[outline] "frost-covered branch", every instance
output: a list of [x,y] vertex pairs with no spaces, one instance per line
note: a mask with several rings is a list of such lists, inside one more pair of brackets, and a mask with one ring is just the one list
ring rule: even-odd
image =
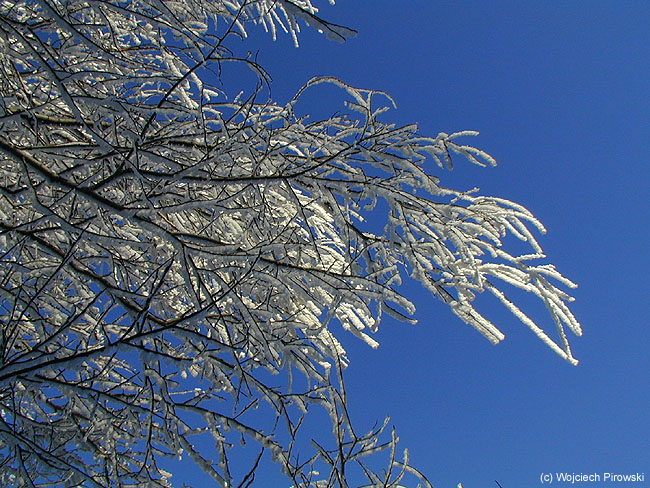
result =
[[[170,459],[189,457],[221,486],[248,486],[265,452],[277,462],[296,487],[348,486],[358,481],[368,486],[396,486],[410,475],[430,485],[397,449],[397,435],[381,441],[382,428],[357,436],[347,413],[342,371],[349,359],[334,333],[338,324],[374,347],[374,335],[384,314],[408,321],[416,309],[398,287],[406,273],[494,343],[504,338],[501,331],[474,308],[475,294],[488,291],[557,353],[574,364],[564,328],[579,335],[581,329],[566,304],[572,299],[559,286],[574,287],[549,264],[533,264],[544,256],[532,232],[544,229],[529,211],[511,201],[443,188],[429,166],[450,167],[457,156],[478,164],[495,164],[490,155],[459,141],[473,132],[423,137],[414,125],[398,127],[382,121],[391,99],[380,92],[355,88],[333,78],[315,78],[286,106],[261,100],[266,76],[259,64],[226,48],[233,36],[245,37],[248,24],[261,23],[275,36],[279,27],[297,39],[298,19],[340,41],[355,32],[321,19],[310,1],[201,1],[0,0],[0,327],[0,484],[51,486],[171,486],[172,478],[165,468]],[[311,94],[321,82],[337,85],[348,100],[346,111],[323,121],[296,112],[296,101]],[[544,303],[557,327],[556,335],[536,323],[505,295],[503,284],[530,292]],[[255,81],[250,95],[231,97],[219,80],[230,62],[248,66]],[[331,422],[333,437],[323,442],[301,428],[307,413],[323,412]],[[251,441],[257,445],[244,469],[232,465],[233,445]],[[530,246],[530,254],[516,256],[503,248],[505,236],[514,236]],[[377,469],[375,458],[387,453],[387,469]]]

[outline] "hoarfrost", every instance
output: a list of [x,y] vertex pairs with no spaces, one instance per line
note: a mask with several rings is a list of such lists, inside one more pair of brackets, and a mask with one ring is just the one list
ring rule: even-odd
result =
[[[231,96],[217,78],[228,62],[244,63],[266,83],[264,69],[248,57],[238,57],[226,47],[231,37],[258,22],[273,35],[284,29],[297,42],[301,22],[340,42],[356,32],[323,20],[310,0],[118,1],[0,0],[0,283],[0,317],[2,329],[0,368],[0,438],[1,484],[13,485],[28,473],[41,486],[170,486],[173,480],[157,461],[186,454],[221,486],[246,485],[248,480],[233,480],[227,451],[245,438],[271,454],[297,487],[326,486],[343,474],[345,462],[358,465],[371,486],[397,486],[407,474],[431,486],[397,449],[397,436],[378,442],[385,426],[359,436],[348,419],[342,370],[350,363],[338,334],[344,328],[374,347],[383,314],[414,323],[415,306],[399,289],[405,273],[495,344],[506,336],[473,306],[476,295],[487,290],[540,339],[566,360],[575,364],[565,330],[582,333],[567,304],[573,299],[559,287],[575,287],[551,265],[530,263],[545,258],[534,234],[545,229],[526,208],[508,200],[445,188],[431,173],[433,164],[450,168],[458,157],[483,166],[496,164],[492,156],[460,141],[477,134],[471,130],[424,138],[413,123],[400,128],[380,121],[396,103],[384,92],[356,88],[332,77],[314,78],[285,106],[262,99],[262,91]],[[324,83],[340,88],[348,107],[329,119],[312,120],[297,112],[298,102]],[[330,448],[314,439],[312,456],[298,462],[292,451],[313,405],[330,418],[333,436]],[[506,296],[501,285],[516,287],[538,298],[551,314],[552,332],[535,322]],[[389,467],[375,474],[360,459],[384,453]],[[522,240],[531,250],[517,256],[504,250],[510,236]],[[201,451],[206,436],[216,449]]]

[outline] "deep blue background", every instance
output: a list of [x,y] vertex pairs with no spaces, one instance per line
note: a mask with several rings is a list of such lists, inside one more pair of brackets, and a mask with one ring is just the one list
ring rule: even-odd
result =
[[[551,262],[579,285],[573,309],[584,327],[584,337],[570,337],[579,366],[574,368],[555,355],[504,309],[486,300],[484,310],[507,335],[506,342],[494,347],[417,286],[407,282],[404,290],[418,306],[416,327],[386,320],[377,337],[382,345],[375,351],[351,337],[344,340],[352,363],[347,372],[351,414],[358,424],[369,427],[388,413],[413,461],[438,488],[453,487],[461,480],[467,488],[496,487],[495,479],[505,488],[536,487],[542,472],[624,473],[645,472],[648,482],[616,486],[650,487],[650,398],[648,248],[648,188],[650,128],[650,1],[567,1],[563,2],[379,0],[364,2],[340,0],[334,8],[321,1],[323,18],[359,30],[358,36],[343,44],[332,43],[305,27],[298,50],[286,34],[272,43],[259,27],[242,45],[254,52],[273,78],[272,96],[284,103],[313,75],[334,75],[352,85],[388,91],[399,105],[385,117],[401,124],[417,122],[423,134],[435,136],[439,131],[480,130],[480,137],[467,141],[491,153],[499,162],[498,168],[484,169],[459,162],[451,174],[434,169],[444,186],[467,189],[478,186],[483,194],[505,197],[527,206],[546,226],[549,233],[539,239]],[[313,112],[342,110],[343,93],[311,100]],[[540,306],[532,315],[552,330],[551,320]]]

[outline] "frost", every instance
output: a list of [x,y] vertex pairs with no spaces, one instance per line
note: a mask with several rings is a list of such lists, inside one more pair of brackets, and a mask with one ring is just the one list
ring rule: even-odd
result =
[[[306,25],[339,42],[356,32],[323,20],[312,1],[0,0],[0,279],[0,313],[3,353],[0,365],[1,463],[0,484],[15,485],[29,472],[40,486],[171,486],[173,477],[162,468],[161,458],[190,458],[221,486],[247,486],[249,479],[235,480],[228,453],[241,444],[266,452],[302,487],[327,486],[343,472],[345,463],[356,463],[365,478],[354,485],[401,486],[408,475],[429,487],[427,480],[409,465],[407,452],[399,453],[395,433],[380,441],[384,427],[359,436],[347,416],[343,370],[350,363],[339,334],[351,333],[376,349],[376,334],[385,315],[414,323],[415,307],[399,288],[405,275],[413,278],[456,315],[496,344],[506,335],[475,308],[475,296],[486,291],[561,357],[574,364],[566,330],[579,335],[582,329],[568,307],[573,283],[548,264],[536,237],[546,229],[525,207],[505,199],[445,188],[431,173],[439,166],[451,168],[458,158],[483,166],[495,165],[494,158],[465,142],[474,130],[423,137],[414,123],[400,127],[383,122],[395,102],[386,93],[354,87],[332,77],[312,78],[286,106],[264,99],[264,91],[230,93],[215,75],[236,62],[253,69],[262,88],[267,81],[262,66],[229,50],[230,39],[259,23],[274,36],[285,30],[297,44],[300,25]],[[321,83],[339,88],[346,102],[330,119],[314,120],[297,111],[302,98],[313,96]],[[549,309],[549,325],[537,323],[505,294],[508,287],[525,291]],[[332,438],[310,439],[304,419],[316,410],[330,418]],[[387,458],[386,470],[374,472],[361,459],[379,454]],[[311,443],[313,450],[298,460],[293,448]]]

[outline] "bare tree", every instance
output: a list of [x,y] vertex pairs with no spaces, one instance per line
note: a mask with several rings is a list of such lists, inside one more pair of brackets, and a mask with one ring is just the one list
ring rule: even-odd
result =
[[[396,127],[380,120],[392,100],[383,93],[355,88],[333,78],[315,78],[285,107],[263,99],[266,72],[249,57],[235,55],[226,45],[234,36],[244,37],[249,23],[263,24],[274,35],[279,27],[297,39],[298,18],[339,41],[355,32],[320,19],[309,0],[0,0],[0,193],[0,485],[5,486],[172,486],[171,459],[189,458],[222,486],[250,486],[264,454],[269,452],[295,487],[396,486],[409,476],[430,485],[396,448],[397,436],[377,428],[366,434],[356,433],[348,417],[342,372],[348,360],[333,331],[336,322],[371,345],[383,314],[409,321],[415,307],[397,289],[406,272],[495,344],[505,336],[473,307],[474,294],[489,291],[558,354],[574,364],[564,327],[579,335],[581,328],[565,304],[572,299],[555,285],[575,286],[549,265],[532,264],[544,256],[530,229],[544,230],[530,212],[516,203],[443,188],[427,166],[451,167],[452,156],[462,156],[477,164],[495,164],[490,156],[457,140],[471,132],[421,137],[415,125]],[[320,82],[338,85],[348,98],[347,111],[323,121],[296,114],[296,102]],[[530,292],[542,299],[557,327],[558,341],[529,318],[501,291],[504,283]],[[237,96],[222,91],[219,79],[233,62],[252,68],[259,88]],[[330,419],[333,438],[317,440],[303,424],[321,411]],[[531,247],[530,255],[514,255],[501,247],[504,236],[513,234]],[[387,457],[383,471],[373,459],[382,451]],[[234,455],[240,441],[252,458]]]

